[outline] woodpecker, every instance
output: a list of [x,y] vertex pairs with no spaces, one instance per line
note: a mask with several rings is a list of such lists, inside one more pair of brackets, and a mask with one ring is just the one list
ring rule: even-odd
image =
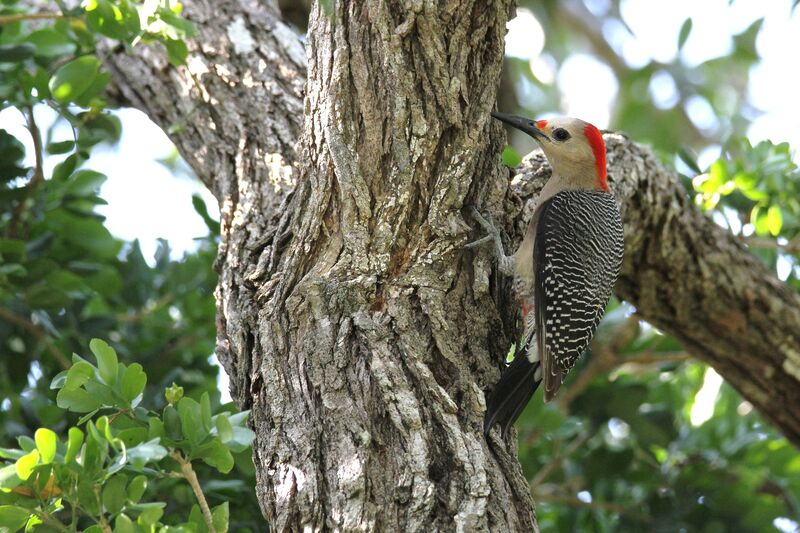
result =
[[600,131],[593,125],[575,118],[557,118],[537,121],[502,113],[492,113],[493,117],[529,135],[536,140],[551,165],[552,175],[541,191],[538,203],[521,244],[512,256],[505,255],[499,231],[475,209],[472,215],[490,235],[470,245],[493,240],[499,271],[514,278],[514,285],[521,311],[523,333],[513,362],[506,368],[488,399],[483,431],[487,437],[494,424],[500,424],[503,439],[543,380],[545,403],[555,397],[567,374],[587,347],[602,317],[621,268],[624,248],[622,223],[618,206],[607,182],[606,155],[605,145]]

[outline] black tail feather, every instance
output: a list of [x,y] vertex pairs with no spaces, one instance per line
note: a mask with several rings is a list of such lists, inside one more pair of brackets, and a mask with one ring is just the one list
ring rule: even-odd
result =
[[528,362],[527,351],[523,350],[517,353],[513,361],[503,372],[487,402],[487,410],[484,422],[484,433],[487,439],[492,427],[496,424],[500,424],[503,439],[505,439],[509,430],[521,413],[537,389],[542,380],[534,380],[534,374],[540,365],[538,361],[534,363]]

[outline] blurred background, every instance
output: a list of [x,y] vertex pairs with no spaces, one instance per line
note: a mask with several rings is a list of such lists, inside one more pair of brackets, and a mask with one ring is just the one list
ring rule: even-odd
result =
[[[107,338],[124,360],[136,360],[146,368],[154,405],[164,404],[159,392],[175,380],[195,395],[209,390],[217,406],[229,401],[225,377],[214,359],[214,260],[219,232],[216,204],[183,163],[165,134],[137,110],[123,109],[85,121],[84,152],[74,151],[72,124],[52,108],[41,104],[24,113],[4,99],[0,119],[0,175],[16,177],[0,181],[0,201],[12,201],[16,183],[35,165],[29,116],[31,112],[45,141],[44,176],[70,176],[70,180],[50,180],[36,215],[26,227],[24,251],[9,241],[8,217],[2,219],[0,278],[0,446],[12,446],[15,438],[43,425],[58,430],[73,420],[55,405],[49,380],[69,363],[71,352],[85,354],[91,337]],[[509,28],[498,109],[537,118],[558,114],[577,116],[652,146],[663,162],[674,168],[699,206],[737,236],[783,280],[799,291],[800,177],[796,165],[800,143],[800,80],[796,73],[800,36],[798,1],[716,0],[668,2],[599,0],[521,1]],[[800,531],[800,454],[710,368],[691,359],[674,339],[638,319],[634,307],[613,301],[588,357],[582,359],[557,403],[545,406],[537,394],[518,424],[519,456],[529,479],[542,531]],[[210,497],[231,500],[232,530],[257,529],[260,521],[251,462],[245,453],[228,479],[208,478]],[[306,0],[283,0],[284,13],[302,36],[309,11]],[[512,135],[503,158],[512,166],[533,147],[529,139]],[[192,495],[170,494],[178,506]]]

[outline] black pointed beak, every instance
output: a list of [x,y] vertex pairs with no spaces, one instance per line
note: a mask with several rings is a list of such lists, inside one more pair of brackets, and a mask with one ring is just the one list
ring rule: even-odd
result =
[[544,140],[550,142],[550,138],[536,126],[535,121],[524,117],[508,114],[496,112],[492,112],[491,116],[515,128],[520,130],[529,135],[538,141]]

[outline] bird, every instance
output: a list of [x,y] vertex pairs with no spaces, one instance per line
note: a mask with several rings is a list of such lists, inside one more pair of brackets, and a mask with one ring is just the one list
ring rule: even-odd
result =
[[624,247],[623,227],[618,204],[608,184],[605,146],[601,132],[593,125],[577,118],[561,117],[538,120],[493,111],[493,117],[531,136],[540,146],[552,169],[552,174],[543,188],[522,242],[510,257],[505,254],[499,230],[476,209],[471,210],[474,219],[487,231],[487,236],[466,246],[493,241],[498,268],[504,275],[511,276],[521,312],[522,335],[514,359],[505,369],[488,398],[484,422],[484,433],[487,440],[494,425],[500,425],[503,440],[542,382],[544,386],[544,402],[549,402],[556,396],[568,373],[588,346],[604,313],[622,266]]

